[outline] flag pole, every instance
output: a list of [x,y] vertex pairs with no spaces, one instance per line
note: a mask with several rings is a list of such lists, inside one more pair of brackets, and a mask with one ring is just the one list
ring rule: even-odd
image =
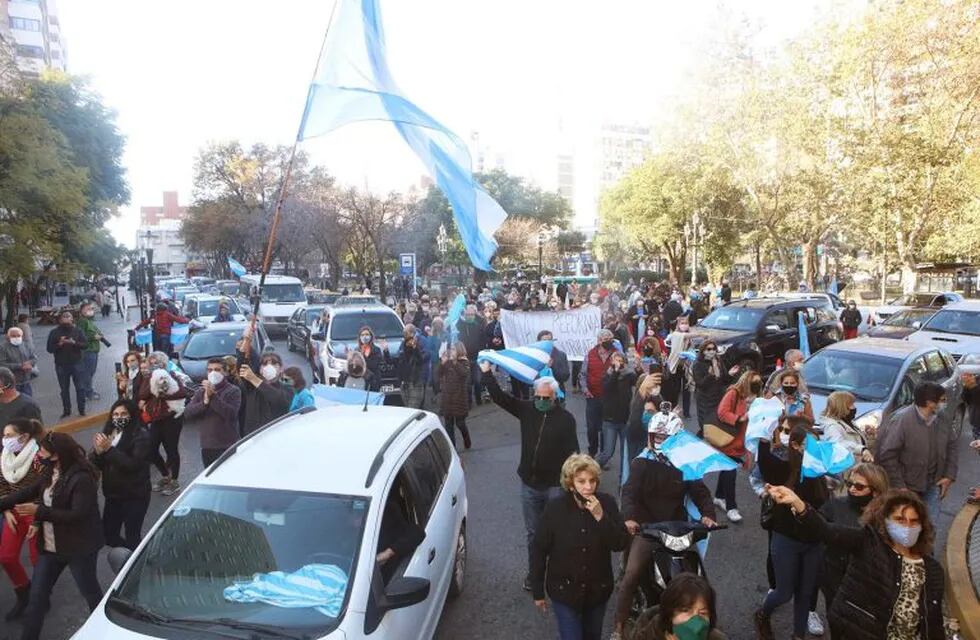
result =
[[[249,330],[243,338],[242,351],[247,359],[251,355],[252,341],[259,313],[262,295],[266,278],[271,267],[272,254],[276,236],[281,221],[282,207],[288,194],[288,186],[307,114],[309,100],[307,100],[295,140],[292,146],[280,186],[273,217],[265,249],[257,292],[254,298]],[[312,90],[312,86],[316,79],[317,73],[338,3],[344,0],[335,0],[330,13],[317,60],[310,83],[308,91]]]

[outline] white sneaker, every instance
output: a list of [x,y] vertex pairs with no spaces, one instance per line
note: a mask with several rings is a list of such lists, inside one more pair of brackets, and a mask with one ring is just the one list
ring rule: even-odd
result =
[[733,523],[739,523],[743,518],[738,509],[733,508],[733,509],[728,510],[726,514],[729,521]]
[[714,505],[721,511],[726,511],[727,509],[725,500],[717,498],[714,498],[713,501]]
[[810,611],[808,617],[808,631],[810,635],[821,636],[824,634],[825,630],[821,619],[819,615],[816,611]]

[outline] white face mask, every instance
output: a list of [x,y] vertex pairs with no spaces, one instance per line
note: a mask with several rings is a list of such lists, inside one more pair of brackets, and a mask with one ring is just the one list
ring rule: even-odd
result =
[[221,383],[224,379],[224,374],[219,371],[210,371],[207,376],[208,381],[213,385],[217,385]]
[[268,381],[275,379],[278,374],[278,369],[275,365],[271,364],[267,364],[260,367],[260,372],[263,378]]
[[23,342],[23,338],[21,337],[10,337],[9,340],[10,344],[14,346],[20,346]]
[[788,446],[790,442],[790,435],[784,432],[780,432],[779,437],[780,444],[784,447]]
[[3,449],[13,454],[17,454],[23,449],[24,443],[22,443],[16,435],[12,437],[4,437],[2,440]]

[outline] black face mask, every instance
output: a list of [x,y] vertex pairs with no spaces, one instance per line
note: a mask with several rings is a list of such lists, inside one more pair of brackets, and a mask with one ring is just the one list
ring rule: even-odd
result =
[[750,382],[750,389],[751,393],[757,396],[761,393],[762,389],[762,384],[761,380],[757,381]]
[[856,496],[849,493],[847,495],[849,505],[857,509],[862,510],[870,503],[874,496],[871,494],[860,496]]
[[602,341],[601,346],[606,350],[610,350],[614,347],[612,341]]
[[852,408],[848,413],[846,416],[846,421],[851,422],[855,419],[857,411],[856,408]]
[[654,350],[651,348],[644,348],[643,352],[645,356],[650,357],[654,355]]
[[798,388],[797,386],[789,386],[783,385],[782,388],[783,393],[788,396],[793,396],[797,394]]

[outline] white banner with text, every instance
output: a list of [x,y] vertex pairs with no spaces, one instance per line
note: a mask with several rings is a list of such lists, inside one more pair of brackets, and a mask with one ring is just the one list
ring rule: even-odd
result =
[[589,307],[557,311],[530,312],[502,310],[500,321],[505,347],[509,349],[528,345],[537,341],[539,332],[546,330],[552,332],[557,347],[565,353],[570,361],[582,361],[589,350],[596,345],[597,337],[601,327],[601,313],[599,307]]

